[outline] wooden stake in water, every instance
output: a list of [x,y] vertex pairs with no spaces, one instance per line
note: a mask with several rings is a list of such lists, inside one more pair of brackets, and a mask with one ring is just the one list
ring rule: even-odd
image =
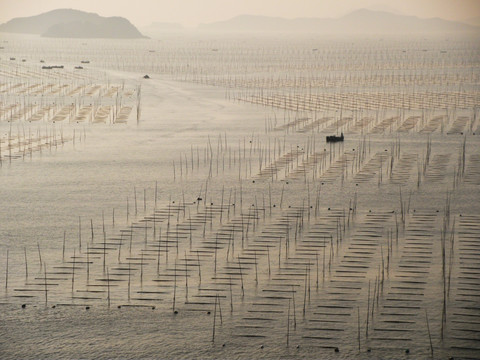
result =
[[282,189],[280,203],[280,209],[282,208],[283,200],[284,191],[285,187],[285,184],[283,184]]
[[74,285],[75,273],[75,269],[76,255],[75,248],[74,250],[72,266],[72,288],[71,286],[72,295],[73,297],[74,289]]
[[160,273],[160,263],[161,245],[161,228],[159,228],[159,237],[158,241],[157,256],[157,275],[161,274]]
[[243,280],[242,269],[239,255],[238,258],[239,270],[241,282],[242,297],[244,297],[244,285]]
[[223,319],[221,307],[220,298],[218,294],[218,293],[216,294],[218,305],[219,313],[220,317],[221,325],[223,325]]
[[131,263],[129,260],[128,275],[128,302],[130,302],[130,297],[131,281]]
[[185,286],[185,298],[186,304],[188,301],[188,273],[187,254],[185,250],[185,252]]
[[230,301],[231,299],[230,304],[231,312],[233,315],[233,300],[232,283],[232,278],[230,277],[229,287],[230,289]]
[[257,286],[258,284],[258,276],[257,259],[257,255],[255,250],[254,254],[255,268],[255,280]]
[[81,218],[79,215],[79,250],[81,253]]
[[90,265],[89,252],[89,246],[87,243],[87,284],[89,280],[89,269]]
[[201,266],[199,254],[199,252],[197,249],[197,257],[198,267],[199,283],[199,287],[201,284],[202,279],[201,276]]
[[129,216],[129,200],[127,196],[126,207],[126,220],[128,224]]
[[24,247],[24,251],[25,265],[25,269],[26,281],[28,278],[28,267],[27,254],[26,247]]
[[[377,298],[378,284],[378,276],[376,276],[375,279],[373,292],[372,301],[372,322],[373,324],[373,319],[375,307],[375,302]],[[378,306],[378,301],[377,304]]]
[[271,270],[270,261],[269,248],[267,245],[267,254],[268,266],[268,270],[269,280],[271,277]]
[[430,348],[432,359],[434,355],[434,353],[432,341],[431,334],[429,326],[429,321],[428,316],[427,309],[425,309],[425,313],[427,329],[429,338]]
[[360,311],[358,306],[357,308],[357,320],[358,336],[358,349],[359,353],[361,349],[361,345],[360,330]]
[[155,181],[155,185],[154,200],[154,210],[156,210],[157,206],[157,198],[158,190],[157,192],[158,187],[158,183],[159,182]]
[[281,250],[282,246],[281,242],[282,238],[280,236],[279,239],[279,243],[278,260],[278,267],[280,271],[281,265]]
[[[306,312],[306,308],[307,290],[307,283],[308,273],[308,269],[306,266],[305,270],[305,274],[304,289],[304,296],[303,313],[303,318],[305,318]],[[292,290],[293,292],[293,289]]]
[[176,301],[176,291],[177,283],[176,285],[177,279],[177,260],[175,260],[174,271],[174,284],[173,295],[173,299],[172,310],[175,311]]
[[47,308],[48,302],[48,293],[47,280],[46,263],[44,263],[44,285],[45,301],[45,305]]
[[9,251],[7,248],[6,261],[6,271],[5,286],[5,290],[9,289],[8,288],[8,271],[9,255]]
[[106,270],[107,276],[107,303],[109,309],[110,307],[110,282],[109,273],[108,266]]
[[104,229],[103,234],[103,240],[104,238],[103,245],[103,271],[105,274],[106,264],[106,233]]
[[142,289],[143,287],[143,274],[144,258],[144,254],[142,250],[141,254],[140,271],[140,282]]
[[292,286],[292,305],[293,315],[294,329],[296,329],[296,314],[295,307],[296,309],[295,300],[295,291],[293,285]]
[[64,231],[63,242],[62,257],[62,262],[64,262],[65,253],[65,249],[66,235],[66,231]]
[[216,276],[217,268],[217,257],[218,241],[218,232],[215,237],[215,241],[214,258],[214,273]]
[[137,202],[136,187],[134,187],[134,198],[135,212],[135,216],[137,216],[138,210],[137,206]]
[[369,325],[370,307],[370,281],[369,279],[368,290],[367,306],[367,310],[366,327],[366,337],[368,340],[368,331]]
[[289,299],[288,309],[287,316],[287,347],[289,347],[290,325],[290,314],[291,300]]
[[214,309],[213,323],[212,336],[212,342],[213,344],[215,340],[215,336],[216,318],[217,300],[217,295],[215,298]]
[[93,220],[92,218],[90,222],[91,228],[91,243],[93,243],[94,239],[94,233],[93,224]]
[[325,267],[326,253],[326,249],[325,238],[324,241],[323,250],[323,254],[322,271],[322,284],[324,283],[325,279]]
[[40,246],[38,242],[37,241],[37,246],[39,258],[40,270],[41,272],[42,266],[42,259],[41,255]]

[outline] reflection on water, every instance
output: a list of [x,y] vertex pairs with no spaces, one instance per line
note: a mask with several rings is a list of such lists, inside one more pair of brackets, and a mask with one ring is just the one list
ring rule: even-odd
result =
[[[0,271],[2,277],[0,347],[4,358],[72,357],[95,358],[192,358],[373,358],[444,357],[478,357],[478,240],[480,232],[478,192],[480,165],[478,150],[478,45],[466,38],[454,44],[440,39],[381,42],[356,39],[352,49],[344,40],[291,39],[287,41],[210,38],[207,42],[192,38],[87,44],[25,37],[7,44],[3,52],[29,60],[21,65],[2,58],[1,88]],[[73,65],[55,73],[41,71],[37,58]],[[80,54],[92,62],[81,73],[73,68]],[[346,141],[327,145],[325,135],[344,133]]]

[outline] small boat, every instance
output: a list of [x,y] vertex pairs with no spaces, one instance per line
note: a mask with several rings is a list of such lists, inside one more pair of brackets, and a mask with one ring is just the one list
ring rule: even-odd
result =
[[326,136],[326,142],[343,142],[344,140],[344,138],[343,131],[340,136],[333,135],[329,136]]

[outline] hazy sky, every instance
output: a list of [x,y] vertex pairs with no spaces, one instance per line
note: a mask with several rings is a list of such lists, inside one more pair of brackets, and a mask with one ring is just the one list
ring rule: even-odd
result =
[[440,17],[451,20],[463,20],[480,16],[480,0],[0,0],[0,24],[16,17],[31,16],[59,8],[72,8],[90,12],[95,12],[103,16],[120,16],[128,18],[133,24],[140,27],[148,25],[154,22],[174,22],[190,27],[203,23],[226,20],[237,15],[246,14],[276,16],[288,18],[303,17],[338,17],[356,9],[365,7],[380,10],[389,10],[408,15],[413,15],[424,18],[433,17]]

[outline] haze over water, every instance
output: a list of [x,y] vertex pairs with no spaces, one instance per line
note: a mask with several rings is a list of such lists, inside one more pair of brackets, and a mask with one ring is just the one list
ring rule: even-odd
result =
[[[180,31],[149,39],[128,40],[43,38],[36,35],[0,34],[0,280],[0,352],[2,358],[396,358],[478,358],[480,246],[479,59],[478,33],[394,36],[294,34],[218,34]],[[326,136],[343,134],[345,140],[327,144]]]

